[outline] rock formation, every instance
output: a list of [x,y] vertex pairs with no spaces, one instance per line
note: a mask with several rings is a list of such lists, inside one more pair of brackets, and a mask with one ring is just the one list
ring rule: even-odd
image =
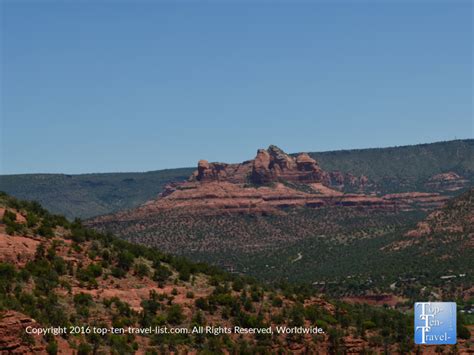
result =
[[[47,347],[48,342],[45,336],[36,334],[30,335],[26,333],[26,328],[42,328],[43,326],[30,317],[22,313],[12,310],[5,310],[0,312],[0,354],[48,354]],[[71,354],[75,352],[70,346],[66,340],[58,336],[56,338],[59,354]]]
[[39,336],[32,336],[27,339],[24,335],[26,327],[40,327],[31,318],[21,313],[15,311],[9,310],[0,313],[0,353],[11,354],[47,354],[44,340]]
[[320,182],[326,185],[331,185],[331,178],[330,174],[322,170],[315,160],[305,153],[301,153],[296,157],[292,157],[276,146],[270,145],[268,149],[259,149],[256,156],[253,160],[247,161],[240,164],[210,163],[205,160],[198,161],[198,168],[191,177],[189,181],[198,181],[203,183],[210,182],[220,182],[227,181],[233,183],[250,183],[256,185],[265,185],[280,181],[285,181],[301,183],[307,183]]
[[[417,193],[395,194],[384,196],[369,195],[361,193],[342,193],[348,186],[350,190],[360,192],[370,182],[367,177],[354,175],[337,171],[327,172],[320,167],[318,162],[305,153],[295,156],[291,156],[272,144],[268,149],[259,149],[254,159],[239,164],[211,163],[205,160],[199,160],[197,169],[186,182],[169,184],[155,200],[149,201],[137,209],[121,213],[119,217],[126,219],[152,215],[158,211],[170,210],[187,213],[212,214],[243,213],[248,214],[277,214],[288,208],[299,207],[317,208],[324,206],[341,206],[376,209],[407,210],[414,208],[431,208],[440,206],[447,199],[435,193]],[[98,219],[116,218],[104,216]]]
[[453,172],[447,172],[432,176],[425,184],[425,187],[431,190],[442,191],[455,191],[463,189],[469,185],[469,180],[468,180]]

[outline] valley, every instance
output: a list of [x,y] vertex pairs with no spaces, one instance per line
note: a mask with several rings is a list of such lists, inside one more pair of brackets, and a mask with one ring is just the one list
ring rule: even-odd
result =
[[[312,153],[287,154],[275,146],[259,150],[254,159],[235,164],[199,162],[197,168],[153,172],[143,181],[140,173],[89,176],[1,176],[0,185],[32,200],[38,197],[57,210],[67,210],[69,219],[49,212],[36,202],[20,201],[3,193],[0,197],[0,275],[3,287],[0,291],[0,348],[29,352],[36,351],[90,352],[147,349],[152,353],[196,351],[202,353],[225,350],[231,352],[254,353],[270,347],[276,351],[339,353],[424,351],[412,343],[411,307],[416,300],[456,300],[459,307],[459,349],[468,351],[471,319],[466,312],[472,311],[474,258],[474,191],[472,187],[472,140],[399,148],[376,150],[323,154],[318,162]],[[451,153],[441,154],[436,162],[420,163],[421,168],[408,167],[390,178],[355,158],[377,153],[396,157],[384,165],[388,174],[401,161],[413,159],[409,152],[439,152],[440,146],[462,158],[451,162]],[[104,332],[100,337],[38,334],[19,340],[14,333],[26,327],[70,326],[92,326],[98,329],[132,329],[127,333]],[[151,332],[147,329],[204,328],[274,329],[268,333],[222,333],[210,336],[188,333]],[[325,330],[312,334],[292,330],[299,327]],[[327,170],[334,162],[328,156],[338,161],[337,170]],[[96,201],[101,207],[89,205],[90,200]],[[91,217],[81,223],[80,216]],[[278,334],[278,328],[290,330]]]
[[[253,276],[270,283],[283,282],[309,283],[322,292],[339,297],[389,293],[415,299],[433,288],[443,295],[439,287],[441,278],[449,274],[467,274],[467,277],[451,279],[444,296],[469,297],[472,291],[469,286],[472,282],[473,258],[471,229],[449,226],[455,222],[450,219],[444,232],[449,232],[450,236],[444,236],[443,241],[424,250],[414,227],[423,228],[425,216],[432,220],[454,201],[468,201],[464,218],[472,218],[472,192],[469,181],[454,173],[439,174],[428,178],[420,191],[382,193],[370,177],[341,174],[323,170],[319,164],[307,154],[289,156],[276,146],[271,146],[266,150],[259,150],[255,159],[236,164],[199,162],[198,167],[188,180],[168,185],[158,197],[134,209],[98,217],[87,221],[87,225],[103,232],[110,232],[130,241],[156,247],[171,253],[188,257],[196,261],[217,265],[233,273]],[[428,274],[422,266],[430,264]]]
[[[203,264],[198,264],[149,248],[124,241],[86,228],[78,222],[68,222],[66,218],[51,214],[37,204],[18,200],[1,193],[0,243],[10,245],[10,254],[0,248],[0,351],[10,353],[133,353],[139,350],[149,353],[217,353],[224,352],[249,354],[265,352],[271,349],[276,352],[290,352],[294,354],[317,353],[349,353],[393,351],[425,351],[424,347],[413,345],[411,316],[397,310],[339,301],[320,296],[314,289],[289,285],[271,286]],[[463,320],[460,324],[458,350],[469,351],[469,330]],[[12,248],[20,245],[27,250],[11,253]],[[206,333],[198,329],[210,329]]]

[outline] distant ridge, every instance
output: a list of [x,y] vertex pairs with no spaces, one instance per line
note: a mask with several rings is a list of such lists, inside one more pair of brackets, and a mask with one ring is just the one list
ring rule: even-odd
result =
[[[22,199],[37,200],[53,212],[63,214],[70,218],[88,218],[135,207],[157,196],[166,184],[175,181],[183,181],[193,172],[194,168],[184,168],[135,173],[106,173],[73,175],[53,174],[25,174],[0,176],[0,190]],[[322,169],[328,171],[339,171],[344,174],[348,173],[357,176],[365,175],[373,182],[381,193],[412,191],[431,191],[425,184],[430,178],[437,174],[452,172],[471,183],[474,179],[474,139],[466,139],[396,147],[359,149],[309,153],[310,158],[316,159]]]

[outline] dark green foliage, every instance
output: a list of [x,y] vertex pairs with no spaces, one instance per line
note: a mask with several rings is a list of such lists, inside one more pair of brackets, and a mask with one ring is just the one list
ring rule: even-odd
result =
[[39,228],[37,229],[37,233],[42,236],[47,237],[53,237],[54,235],[53,228],[52,226],[48,224],[43,222]]
[[88,355],[92,353],[92,348],[89,344],[85,343],[80,343],[77,349],[78,353],[78,355]]
[[167,309],[167,313],[166,315],[168,323],[173,325],[177,325],[181,323],[183,321],[184,317],[181,306],[179,305],[172,305]]
[[22,224],[17,221],[16,213],[13,212],[9,210],[5,210],[5,212],[3,216],[2,221],[6,226],[6,230],[7,234],[11,234],[12,235],[16,233],[21,233],[24,229]]
[[9,210],[5,210],[2,220],[3,223],[7,225],[13,222],[17,222],[16,213],[13,212]]
[[199,298],[195,300],[195,303],[196,307],[202,310],[207,310],[209,309],[209,305],[206,299],[203,298]]
[[0,291],[3,292],[10,292],[14,281],[16,273],[15,268],[12,264],[4,263],[0,263]]
[[126,273],[126,271],[121,268],[115,267],[113,267],[111,271],[111,275],[114,277],[118,278],[122,278],[125,277]]
[[150,269],[147,264],[143,263],[144,262],[139,262],[134,265],[134,273],[141,278],[146,277],[144,276],[149,276],[150,272]]
[[469,329],[464,325],[459,325],[457,329],[458,335],[458,337],[462,339],[469,340],[471,336]]
[[395,192],[419,190],[426,179],[436,174],[452,171],[464,176],[472,177],[474,173],[474,140],[468,139],[400,147],[345,150],[316,153],[310,153],[310,156],[317,160],[323,169],[330,171],[337,170],[355,175],[364,175],[377,184],[383,192]]
[[243,286],[244,288],[244,283],[242,279],[238,278],[232,284],[232,289],[237,292],[242,290]]
[[129,343],[131,339],[126,336],[112,334],[109,338],[109,346],[113,349],[114,349],[116,353],[121,354],[130,354],[134,353],[133,349],[133,345]]
[[130,269],[133,264],[135,256],[129,251],[127,250],[123,250],[118,254],[117,259],[117,266],[122,269],[122,270],[127,271]]
[[[0,175],[0,190],[20,198],[40,201],[42,205],[55,213],[60,213],[71,219],[76,217],[85,218],[109,213],[138,206],[144,202],[155,197],[169,181],[179,181],[187,179],[195,168],[183,168],[154,171],[143,173],[118,173],[74,175],[48,174]],[[41,211],[41,206],[36,202],[36,206],[32,205],[31,211]]]
[[27,222],[27,226],[30,228],[37,226],[38,222],[39,224],[40,219],[35,213],[31,212],[26,216]]
[[281,307],[283,305],[283,301],[280,297],[276,296],[274,296],[272,300],[272,306],[275,307]]
[[165,266],[159,265],[159,266],[155,268],[155,271],[153,275],[153,280],[160,282],[165,282],[171,275],[172,274],[170,270]]
[[92,303],[92,296],[88,294],[83,293],[79,293],[74,296],[74,302],[76,306],[90,306]]
[[49,342],[46,348],[47,353],[50,355],[56,355],[58,352],[58,345],[56,341],[53,340]]
[[92,296],[88,294],[83,293],[79,293],[74,296],[74,303],[77,313],[83,317],[87,318],[90,314],[89,309],[93,302],[92,301]]
[[78,268],[76,272],[76,276],[78,280],[88,283],[90,284],[88,285],[96,285],[96,278],[102,275],[102,266],[98,263],[91,263],[85,268]]

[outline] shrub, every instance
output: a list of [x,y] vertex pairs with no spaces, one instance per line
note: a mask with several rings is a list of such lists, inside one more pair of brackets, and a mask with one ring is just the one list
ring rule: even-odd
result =
[[87,355],[91,353],[92,352],[92,348],[89,344],[85,343],[80,343],[77,349],[78,351],[78,355]]
[[118,278],[122,278],[126,275],[126,271],[120,268],[114,267],[111,271],[112,276]]
[[77,306],[90,306],[92,303],[92,296],[89,294],[83,293],[79,293],[74,296],[74,304]]
[[471,335],[469,330],[465,325],[459,324],[457,328],[458,336],[458,337],[462,339],[469,340]]
[[170,306],[167,311],[167,319],[168,323],[175,325],[179,324],[183,321],[184,317],[181,306],[175,304]]
[[128,271],[133,264],[133,262],[135,258],[133,254],[127,250],[120,251],[117,257],[117,266],[122,269],[126,271]]
[[195,303],[196,307],[202,310],[207,310],[209,309],[209,305],[206,299],[203,298],[199,298],[195,300]]
[[233,282],[232,287],[232,289],[237,292],[241,291],[244,287],[244,285],[243,281],[239,278],[238,278]]
[[50,355],[56,355],[58,351],[58,343],[53,340],[49,342],[46,348],[47,353]]
[[134,271],[137,276],[141,278],[148,276],[150,272],[150,269],[148,265],[142,262],[138,262],[140,263],[136,263],[134,267]]
[[153,280],[160,282],[164,282],[168,280],[168,279],[172,274],[170,270],[166,267],[162,265],[161,265],[156,268],[153,276]]
[[48,225],[43,222],[39,228],[37,229],[37,233],[42,236],[47,238],[54,237],[54,233],[53,228],[49,225]]
[[372,329],[376,328],[376,324],[373,321],[367,320],[363,322],[362,325],[364,328],[365,329]]
[[283,301],[280,297],[276,296],[275,296],[272,301],[272,306],[275,307],[282,307],[283,303]]
[[0,263],[0,291],[5,292],[10,292],[16,275],[15,267],[11,264],[4,263]]

